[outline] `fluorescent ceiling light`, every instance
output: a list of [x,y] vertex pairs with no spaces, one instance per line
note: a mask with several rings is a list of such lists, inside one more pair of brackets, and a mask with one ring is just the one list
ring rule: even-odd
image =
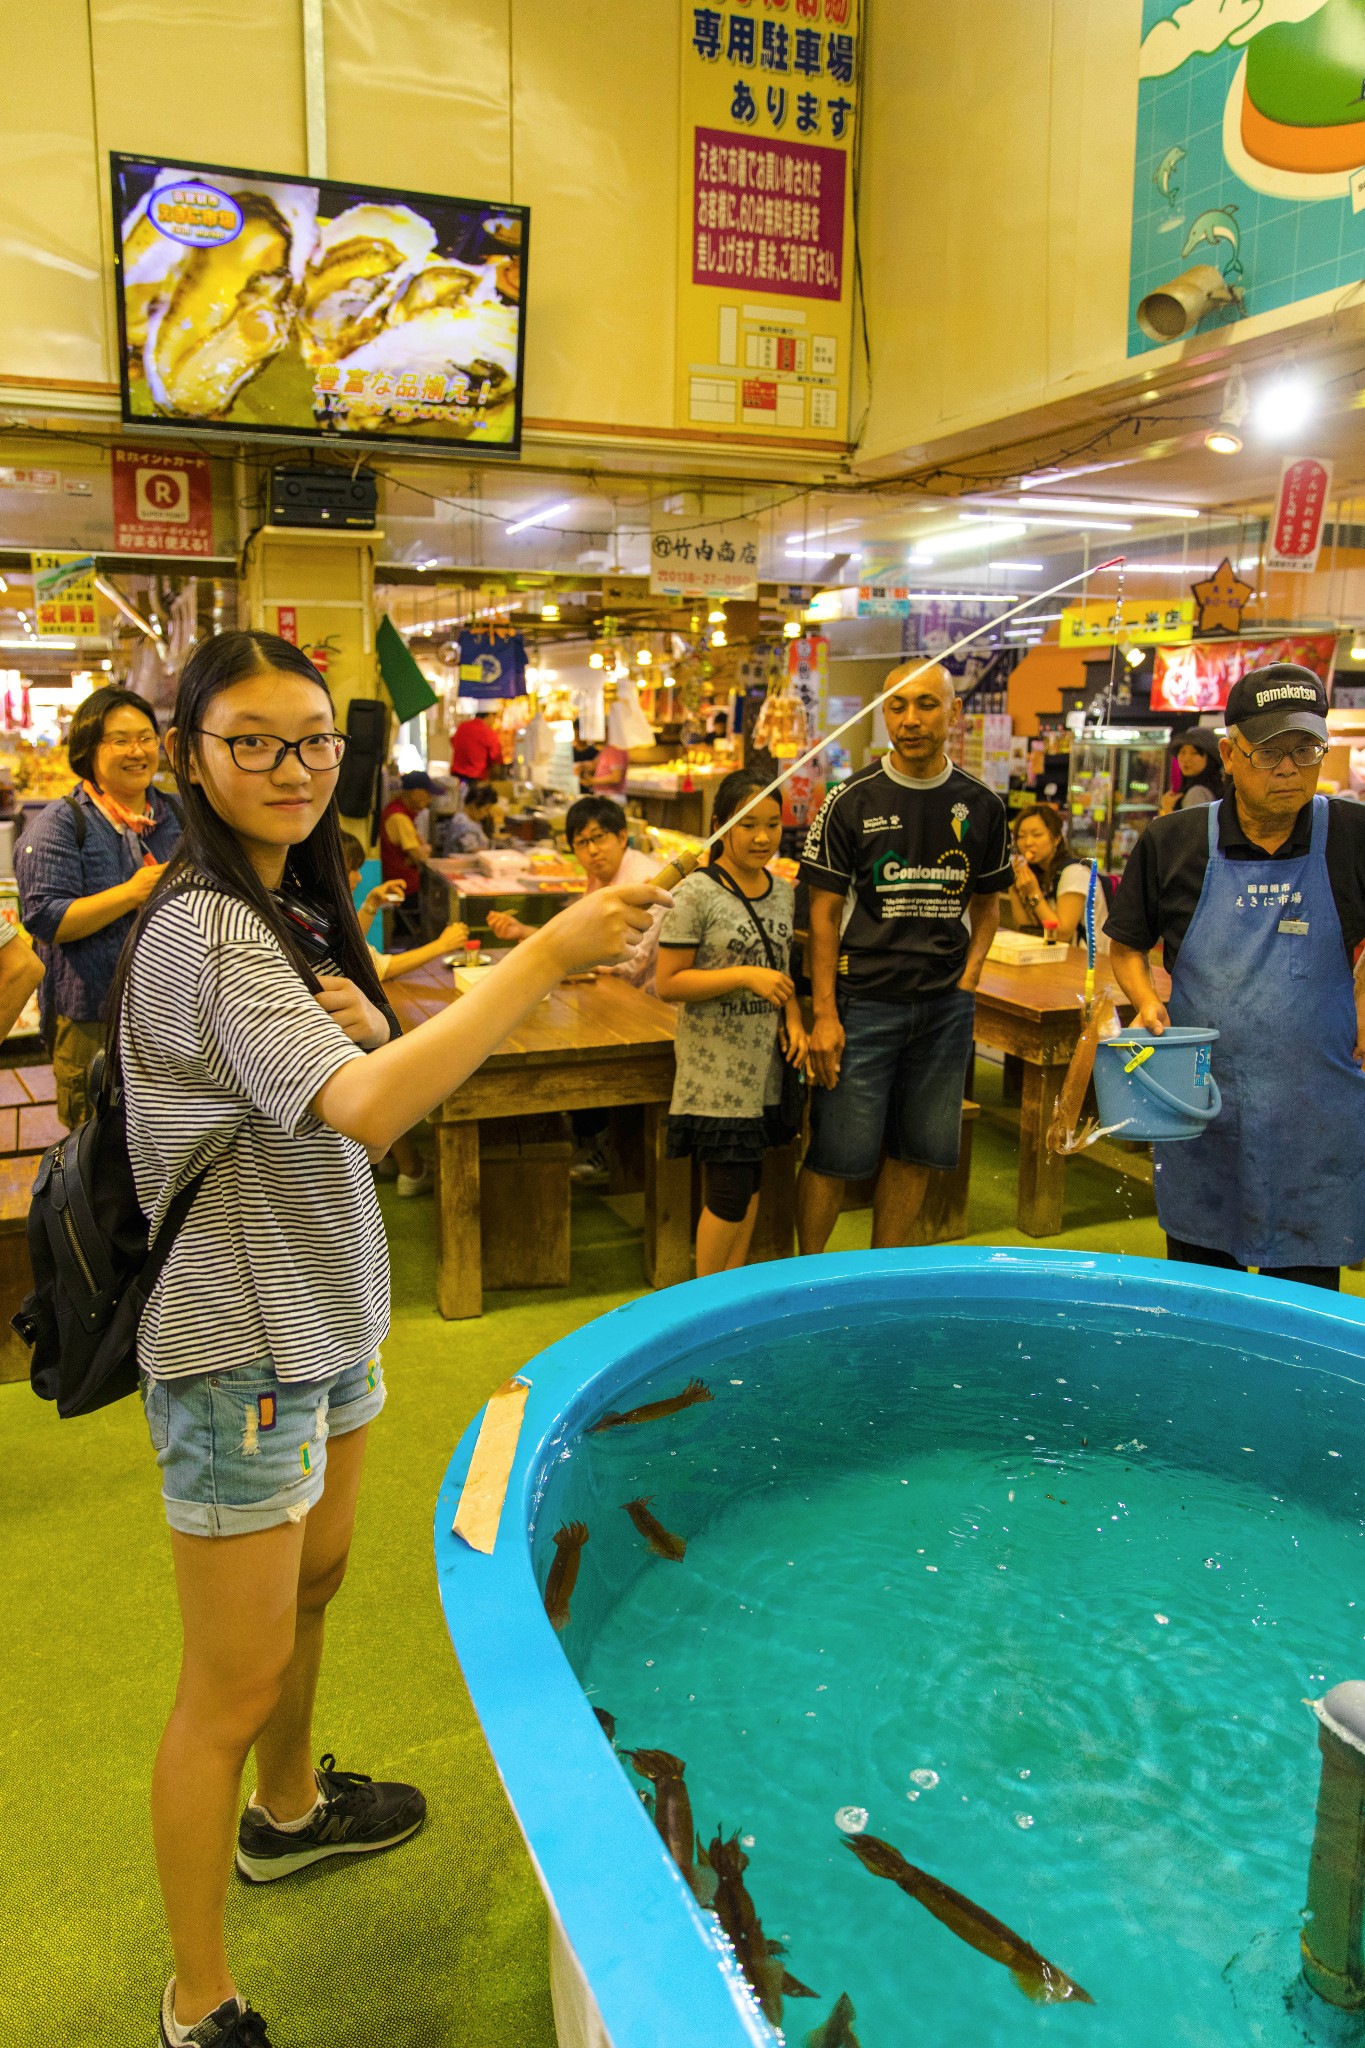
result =
[[24,638],[0,638],[0,647],[34,651],[74,649],[79,645],[75,638],[47,637],[40,639],[35,636]]
[[938,530],[928,534],[914,544],[907,557],[912,562],[934,562],[943,554],[969,551],[981,548],[988,548],[1023,535],[1028,530],[1023,520],[1013,520],[967,517],[957,527]]
[[565,501],[553,505],[525,518],[508,525],[504,530],[509,537],[529,528],[540,526],[570,510],[572,506],[572,501]]
[[1043,513],[1034,513],[1030,505],[1027,510],[1027,526],[1031,529],[1049,527],[1078,532],[1091,531],[1120,532],[1126,533],[1132,530],[1131,523],[1107,518],[1094,518],[1086,516]]
[[856,560],[861,558],[863,551],[859,549],[848,550],[829,544],[812,547],[799,544],[788,543],[785,550],[787,555],[811,559],[826,560],[836,553],[840,553],[848,559]]
[[1023,501],[1001,501],[1041,508],[1060,511],[1073,511],[1100,516],[1162,517],[1193,519],[1203,516],[1198,509],[1164,503],[1133,500],[1123,501],[1039,493]]

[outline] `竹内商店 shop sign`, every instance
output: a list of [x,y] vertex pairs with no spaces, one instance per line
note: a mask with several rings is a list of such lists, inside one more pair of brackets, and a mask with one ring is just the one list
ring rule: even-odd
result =
[[650,589],[653,594],[693,598],[710,597],[752,601],[758,593],[759,526],[756,520],[741,518],[705,520],[685,511],[673,516],[657,510],[652,517]]
[[683,5],[680,193],[683,208],[676,336],[678,372],[677,424],[798,442],[842,442],[847,438],[853,287],[852,167],[859,46],[858,0],[733,0],[729,6]]

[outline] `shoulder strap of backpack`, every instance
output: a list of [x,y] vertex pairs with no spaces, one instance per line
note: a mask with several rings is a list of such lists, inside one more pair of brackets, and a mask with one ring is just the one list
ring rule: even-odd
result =
[[175,1241],[184,1225],[191,1207],[209,1170],[208,1164],[180,1189],[167,1208],[137,1282],[138,1289],[144,1300],[150,1298]]
[[719,866],[709,864],[701,871],[744,905],[759,934],[769,966],[773,971],[779,971],[774,949],[767,929],[757,912],[753,903]]
[[71,811],[74,823],[73,827],[77,849],[83,849],[87,835],[88,825],[84,810],[73,794],[68,792],[60,799]]

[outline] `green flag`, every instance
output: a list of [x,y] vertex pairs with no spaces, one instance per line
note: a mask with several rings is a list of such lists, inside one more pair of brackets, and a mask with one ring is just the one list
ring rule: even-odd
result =
[[384,614],[376,636],[376,649],[381,675],[400,722],[406,722],[437,703],[438,698],[389,616]]

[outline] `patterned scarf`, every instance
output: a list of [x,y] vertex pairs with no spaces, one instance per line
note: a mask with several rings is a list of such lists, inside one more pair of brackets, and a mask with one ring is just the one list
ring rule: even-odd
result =
[[82,779],[81,787],[89,798],[116,827],[139,835],[153,828],[156,821],[149,803],[144,814],[135,814],[110,794],[99,789],[89,779]]

